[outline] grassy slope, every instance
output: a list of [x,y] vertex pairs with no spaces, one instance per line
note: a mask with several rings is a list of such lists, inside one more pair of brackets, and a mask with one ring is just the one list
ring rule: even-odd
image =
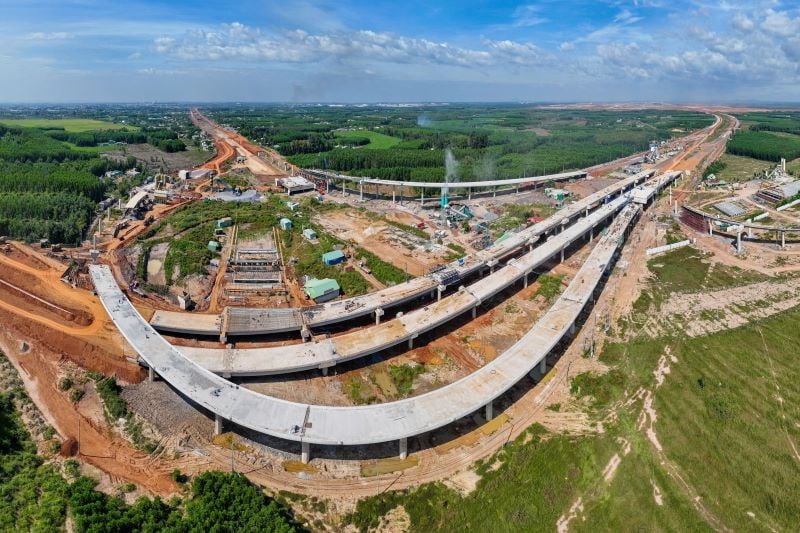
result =
[[92,131],[129,128],[127,129],[139,129],[135,127],[98,120],[88,119],[69,118],[71,119],[0,119],[0,123],[10,126],[37,128],[64,128],[65,131],[78,133]]
[[[795,362],[800,333],[794,325],[800,318],[799,308],[739,329],[691,339],[678,336],[654,339],[642,338],[607,345],[600,358],[612,368],[603,376],[581,375],[572,383],[576,396],[587,398],[593,419],[604,419],[613,407],[618,421],[606,424],[605,434],[574,437],[542,433],[534,428],[530,442],[514,441],[495,457],[503,462],[497,470],[486,472],[477,489],[464,499],[441,485],[428,485],[408,495],[385,495],[362,502],[352,520],[362,527],[375,522],[373,517],[402,503],[412,518],[412,530],[552,531],[557,519],[581,496],[585,513],[569,525],[575,530],[707,531],[711,529],[636,423],[643,402],[637,401],[631,408],[619,407],[618,400],[641,387],[654,389],[653,370],[668,345],[676,359],[664,384],[654,391],[654,405],[658,415],[655,429],[668,461],[699,495],[707,510],[730,529],[752,531],[792,529],[800,510],[800,503],[792,496],[800,491],[800,477],[789,439],[800,447],[800,430],[795,422],[800,415],[800,370]],[[753,275],[715,267],[711,273],[699,256],[684,251],[659,257],[655,281],[673,290],[683,286],[692,290],[718,286],[717,272],[725,282],[758,279]],[[610,483],[603,482],[603,469],[615,452],[622,454],[621,438],[632,445]],[[661,506],[655,501],[653,484],[658,487],[663,500]],[[784,401],[781,408],[776,387]]]

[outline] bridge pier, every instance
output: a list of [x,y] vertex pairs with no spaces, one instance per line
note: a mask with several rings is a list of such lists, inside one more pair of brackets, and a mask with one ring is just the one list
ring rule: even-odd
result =
[[785,249],[785,231],[781,231],[781,248],[782,250]]
[[741,254],[742,252],[742,230],[740,227],[737,233],[737,254]]
[[378,325],[380,324],[380,317],[384,315],[385,314],[383,309],[379,307],[375,309],[375,324]]
[[547,370],[546,357],[540,361],[539,368],[540,375],[543,377],[547,372]]
[[219,414],[215,414],[215,418],[214,435],[219,435],[222,433],[223,425],[223,419]]
[[320,369],[322,370],[321,371],[323,376],[327,376],[328,374],[328,368],[330,367],[324,367]]
[[491,401],[485,405],[485,419],[487,423],[493,419],[493,402]]
[[407,439],[408,438],[404,437],[400,439],[399,440],[399,457],[401,460],[405,460],[407,458],[408,454],[408,446]]
[[496,197],[497,188],[496,184],[493,188],[493,197]]
[[437,288],[437,302],[441,300],[443,292],[446,290],[446,286],[442,285],[438,285]]
[[310,444],[306,441],[301,441],[301,462],[307,465],[310,460]]
[[528,286],[528,277],[529,273],[527,271],[524,275],[524,280],[523,284],[524,288],[527,288]]
[[473,320],[476,318],[477,314],[477,304],[472,308],[471,312],[472,314],[472,318]]
[[564,262],[565,254],[565,250],[563,247],[560,252],[560,262],[562,263]]
[[424,204],[424,188],[421,188],[421,194],[420,205],[423,206]]
[[363,202],[364,198],[364,191],[363,180],[361,181],[359,181],[359,192],[360,196],[359,201]]

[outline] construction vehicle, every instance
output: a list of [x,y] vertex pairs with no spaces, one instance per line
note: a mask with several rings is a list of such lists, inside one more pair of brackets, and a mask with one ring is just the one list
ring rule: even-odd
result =
[[144,226],[147,227],[151,225],[155,220],[154,216],[152,215],[151,215],[147,217],[144,222]]

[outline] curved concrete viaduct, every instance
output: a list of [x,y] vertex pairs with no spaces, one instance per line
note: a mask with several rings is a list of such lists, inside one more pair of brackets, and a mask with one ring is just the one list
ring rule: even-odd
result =
[[223,419],[255,431],[301,443],[301,457],[306,462],[309,457],[309,444],[344,445],[368,444],[399,440],[401,457],[407,453],[406,438],[444,426],[486,406],[487,415],[491,415],[491,402],[537,367],[543,372],[545,357],[567,332],[573,330],[576,320],[606,272],[623,240],[627,229],[638,213],[640,207],[632,204],[625,207],[604,236],[599,241],[569,286],[537,324],[507,351],[474,373],[444,387],[419,396],[389,403],[352,407],[323,406],[291,402],[260,394],[232,383],[188,360],[153,329],[141,316],[120,289],[108,266],[92,265],[90,271],[95,287],[103,305],[122,334],[151,368],[190,399],[215,414],[219,431]]
[[382,314],[386,309],[411,301],[434,291],[443,292],[447,285],[451,285],[472,274],[488,269],[493,270],[500,260],[526,246],[530,246],[542,235],[557,231],[577,217],[588,214],[589,210],[604,203],[610,198],[654,175],[655,170],[647,170],[613,184],[567,206],[551,217],[481,251],[445,265],[442,272],[427,275],[372,293],[309,307],[276,309],[242,308],[227,308],[222,315],[191,313],[171,311],[156,311],[151,320],[152,326],[162,332],[194,335],[219,336],[223,343],[231,336],[272,334],[290,331],[302,331],[304,337],[309,337],[311,329],[339,323],[372,314]]

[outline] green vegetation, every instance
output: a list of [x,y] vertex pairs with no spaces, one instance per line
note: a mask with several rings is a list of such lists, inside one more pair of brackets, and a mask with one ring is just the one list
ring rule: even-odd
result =
[[335,136],[336,142],[342,145],[359,146],[368,146],[373,149],[388,149],[400,143],[400,139],[374,131],[367,130],[345,131],[335,131]]
[[[492,178],[513,178],[523,174],[538,175],[574,168],[581,168],[646,149],[651,139],[669,139],[679,133],[711,125],[711,116],[693,112],[649,110],[621,111],[544,110],[522,105],[468,105],[460,104],[437,108],[332,108],[312,106],[254,106],[247,109],[222,107],[211,110],[211,116],[221,122],[231,124],[247,137],[267,146],[274,146],[298,165],[333,169],[351,174],[398,180],[427,181],[442,179],[445,175],[444,150],[450,148],[460,163],[459,178],[464,181]],[[540,135],[536,131],[548,130],[549,135]]]
[[533,298],[540,296],[544,298],[546,302],[551,303],[556,299],[561,292],[564,275],[553,275],[543,274],[538,277],[537,282],[539,284]]
[[757,159],[778,162],[781,158],[792,159],[800,157],[800,136],[775,134],[765,131],[744,131],[739,133],[727,143],[727,152],[731,154],[750,157]]
[[721,160],[717,160],[712,163],[705,168],[702,175],[706,179],[709,175],[714,174],[720,172],[727,166],[725,162]]
[[124,129],[131,129],[130,126],[122,125],[100,120],[77,118],[66,118],[64,119],[0,119],[0,123],[10,127],[35,128],[49,130],[61,130],[72,133],[79,133],[95,131],[115,130]]
[[412,391],[413,383],[415,377],[424,373],[425,369],[424,365],[408,365],[410,364],[396,365],[393,364],[389,366],[389,373],[394,384],[399,394],[406,396]]
[[127,405],[120,395],[120,389],[114,377],[102,378],[96,382],[96,389],[103,402],[106,416],[110,422],[127,417],[129,413]]
[[388,285],[392,285],[404,282],[410,278],[403,269],[399,268],[392,264],[382,260],[376,255],[364,249],[359,248],[356,254],[356,259],[365,261],[373,276],[382,283]]
[[718,179],[733,183],[747,181],[763,175],[764,171],[773,167],[771,163],[749,157],[740,156],[729,154],[723,154],[717,161],[708,168],[719,163],[722,167],[716,167],[713,171]]

